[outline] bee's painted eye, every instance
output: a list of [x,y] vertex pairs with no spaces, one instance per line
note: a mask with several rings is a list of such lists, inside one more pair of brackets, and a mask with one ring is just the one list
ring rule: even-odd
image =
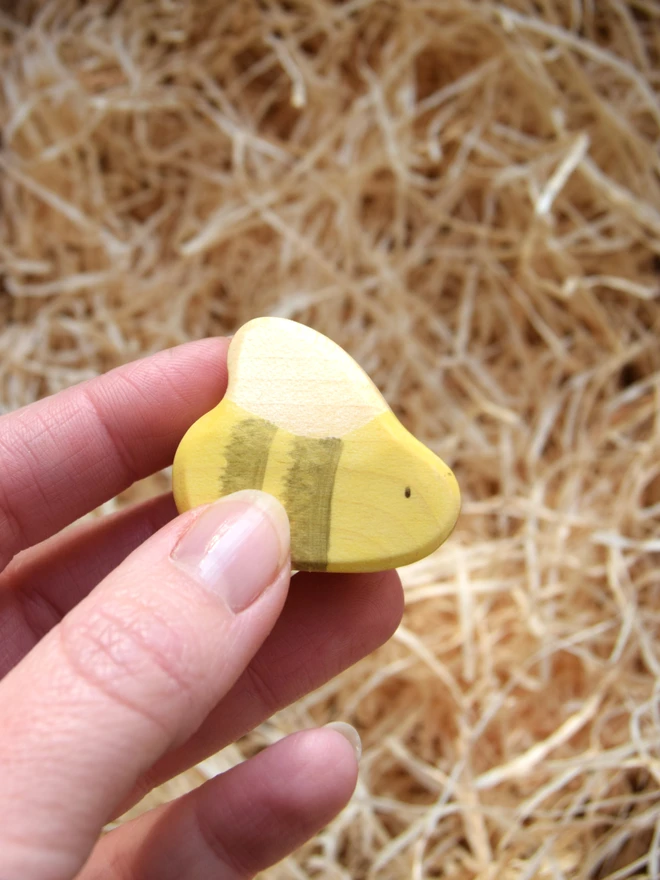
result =
[[411,496],[411,489],[410,487],[406,487],[404,493],[406,498],[410,498]]

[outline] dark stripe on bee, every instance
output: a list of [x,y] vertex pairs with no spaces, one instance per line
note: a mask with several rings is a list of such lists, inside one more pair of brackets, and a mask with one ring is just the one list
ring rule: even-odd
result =
[[336,473],[343,446],[340,438],[322,438],[316,439],[295,437],[291,450],[292,462],[285,479],[285,495],[284,502],[291,523],[291,548],[293,564],[300,569],[324,571],[327,567],[330,538],[332,499]]
[[246,489],[262,489],[271,444],[278,429],[275,425],[261,418],[246,418],[235,425],[230,435],[225,451],[226,465],[222,476],[221,493],[223,495]]

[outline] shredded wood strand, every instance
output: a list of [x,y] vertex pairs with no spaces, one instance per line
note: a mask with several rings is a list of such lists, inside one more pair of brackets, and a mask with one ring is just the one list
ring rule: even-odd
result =
[[[465,503],[456,533],[437,554],[403,571],[408,603],[403,626],[386,646],[231,747],[153,793],[140,809],[176,796],[296,729],[340,718],[358,726],[365,744],[357,793],[341,817],[266,877],[386,880],[405,878],[624,878],[660,875],[660,307],[660,6],[651,0],[511,0],[506,4],[471,0],[300,0],[284,2],[18,0],[0,12],[2,146],[0,150],[1,405],[7,411],[139,356],[194,338],[230,332],[254,315],[275,314],[307,322],[345,346],[369,371],[405,424],[453,466]],[[164,489],[168,475],[157,475],[102,510]]]

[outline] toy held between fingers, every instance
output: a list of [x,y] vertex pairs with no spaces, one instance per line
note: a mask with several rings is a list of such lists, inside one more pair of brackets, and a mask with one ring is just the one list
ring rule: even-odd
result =
[[175,502],[180,513],[242,489],[260,489],[279,498],[290,519],[292,567],[299,570],[341,572],[376,571],[411,563],[433,552],[450,535],[459,514],[460,494],[454,474],[443,462],[401,425],[370,378],[345,351],[320,333],[293,321],[277,318],[258,318],[244,325],[232,339],[228,354],[229,383],[225,397],[216,407],[193,424],[180,443],[174,460],[173,479]]

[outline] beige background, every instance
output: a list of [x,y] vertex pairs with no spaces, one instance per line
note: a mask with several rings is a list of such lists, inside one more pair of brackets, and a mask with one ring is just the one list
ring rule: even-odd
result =
[[[462,0],[262,0],[142,0],[108,3],[4,3],[0,21],[2,63],[0,181],[1,336],[0,401],[10,409],[134,358],[189,339],[232,330],[254,315],[277,314],[305,321],[344,345],[370,373],[405,424],[453,466],[463,490],[464,508],[457,532],[436,555],[404,572],[408,611],[390,645],[153,798],[169,797],[297,728],[341,718],[357,725],[366,745],[357,794],[339,820],[267,878],[625,878],[658,874],[660,530],[659,311],[660,249],[660,8],[654,0],[520,0],[503,4]],[[131,497],[167,488],[166,474],[134,490]]]

